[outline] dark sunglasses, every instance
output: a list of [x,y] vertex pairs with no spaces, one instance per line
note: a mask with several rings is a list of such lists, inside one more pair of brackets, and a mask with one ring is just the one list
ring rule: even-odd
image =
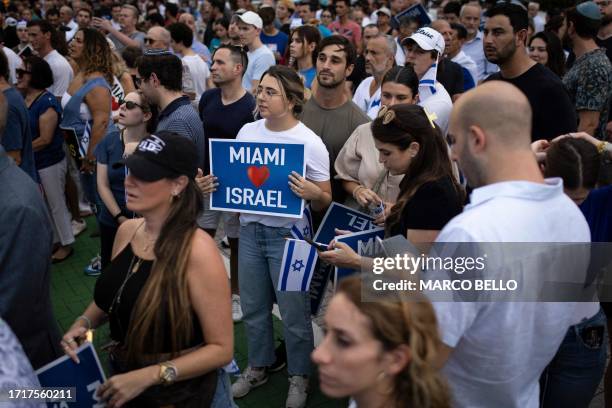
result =
[[120,106],[126,105],[125,106],[127,110],[132,110],[138,107],[143,110],[144,110],[142,106],[142,105],[136,103],[131,101],[126,101],[122,100],[121,102],[120,100]]
[[16,75],[21,77],[22,76],[26,74],[30,74],[33,72],[23,69],[19,68],[17,69],[16,70]]

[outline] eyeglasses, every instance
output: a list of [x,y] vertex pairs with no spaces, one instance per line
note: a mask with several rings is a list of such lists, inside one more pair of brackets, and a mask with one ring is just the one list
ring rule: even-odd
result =
[[157,42],[157,40],[147,37],[145,37],[144,40],[144,44],[151,44],[155,42],[156,40]]
[[138,107],[143,110],[144,110],[142,106],[142,105],[136,103],[132,101],[127,101],[124,100],[120,101],[120,106],[126,105],[125,106],[127,110],[132,110]]
[[26,74],[30,74],[33,72],[23,69],[20,68],[16,69],[16,75],[20,77]]
[[272,89],[268,88],[264,89],[265,88],[257,88],[256,92],[256,96],[258,96],[263,95],[264,99],[269,99],[276,96],[281,96],[282,94]]

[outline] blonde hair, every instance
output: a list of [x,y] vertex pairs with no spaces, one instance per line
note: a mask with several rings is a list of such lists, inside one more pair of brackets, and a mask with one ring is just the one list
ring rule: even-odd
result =
[[[402,371],[395,377],[393,389],[389,395],[389,403],[393,402],[395,406],[427,408],[450,408],[450,393],[442,376],[434,366],[441,344],[435,313],[430,302],[423,298],[408,301],[399,297],[398,292],[376,301],[362,302],[362,287],[361,278],[351,277],[341,280],[337,293],[342,293],[368,318],[374,338],[381,342],[385,351],[391,351],[404,344],[410,347],[410,361]],[[364,285],[363,290],[367,290],[368,285]]]

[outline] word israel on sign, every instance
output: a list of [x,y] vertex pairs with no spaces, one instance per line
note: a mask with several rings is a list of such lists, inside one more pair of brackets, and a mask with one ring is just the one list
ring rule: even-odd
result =
[[[384,228],[377,227],[371,230],[343,235],[336,237],[336,241],[344,243],[354,250],[358,255],[366,257],[373,258],[380,255],[384,250],[381,244],[382,240],[384,237]],[[341,279],[358,272],[353,269],[336,267],[334,280],[336,287]]]
[[281,267],[281,272],[279,277],[278,288],[279,291],[300,291],[304,292],[309,290],[310,284],[318,256],[316,249],[305,241],[289,239],[286,242]]
[[52,408],[76,407],[101,408],[106,407],[106,402],[96,395],[98,387],[104,383],[106,379],[97,355],[91,343],[87,342],[77,349],[77,355],[80,361],[78,364],[65,355],[37,370],[36,374],[42,387],[74,387],[76,394],[76,402],[47,403],[47,407]]
[[[373,217],[336,202],[332,202],[325,215],[317,231],[313,240],[322,243],[328,243],[336,237],[335,229],[356,232],[367,231],[376,228]],[[321,304],[326,291],[327,285],[333,275],[334,266],[318,263],[321,265],[315,269],[310,288],[311,314],[316,315]]]
[[210,195],[210,209],[217,210],[268,215],[295,218],[303,217],[304,200],[294,194],[289,187],[289,181],[288,176],[294,171],[303,176],[305,175],[304,144],[287,144],[248,142],[222,139],[210,139],[209,145],[210,157],[210,173],[217,177],[219,185],[216,191]]

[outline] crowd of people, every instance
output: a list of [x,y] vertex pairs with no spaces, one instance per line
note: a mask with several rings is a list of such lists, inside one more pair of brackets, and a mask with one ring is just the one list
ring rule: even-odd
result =
[[[372,215],[387,237],[402,236],[426,254],[435,242],[482,242],[583,243],[612,241],[612,0],[593,0],[540,10],[540,1],[495,0],[273,0],[131,1],[95,0],[9,0],[0,5],[0,371],[0,391],[8,385],[37,386],[35,370],[65,354],[78,362],[76,351],[92,331],[107,323],[110,328],[110,376],[96,394],[111,407],[230,407],[286,366],[288,385],[286,408],[305,408],[314,380],[328,397],[348,399],[349,407],[588,407],[603,380],[606,403],[612,407],[612,370],[607,368],[612,302],[431,302],[426,293],[407,298],[400,293],[369,303],[362,296],[376,294],[356,275],[334,283],[333,297],[325,299],[324,338],[315,345],[309,291],[280,291],[278,284],[285,245],[297,219],[268,215],[211,210],[208,199],[222,181],[211,170],[209,139],[303,144],[305,173],[288,175],[291,193],[309,204],[316,226],[333,201]],[[54,315],[50,292],[51,268],[75,255],[75,239],[89,227],[99,239],[99,252],[82,270],[97,279],[89,305],[62,336]],[[320,269],[330,265],[367,272],[369,260],[335,239],[318,252]],[[244,322],[249,361],[232,384],[227,369],[235,352],[233,323]],[[230,253],[228,272],[214,238],[222,225]],[[272,310],[276,303],[282,320],[282,341],[276,345]],[[517,267],[529,274],[538,274],[531,259],[522,259]],[[549,268],[563,265],[560,257]]]

